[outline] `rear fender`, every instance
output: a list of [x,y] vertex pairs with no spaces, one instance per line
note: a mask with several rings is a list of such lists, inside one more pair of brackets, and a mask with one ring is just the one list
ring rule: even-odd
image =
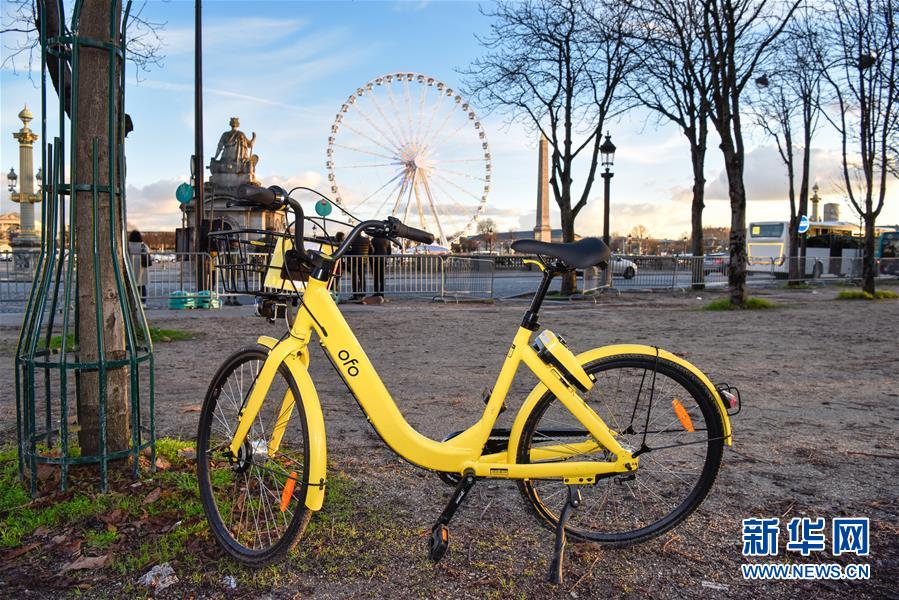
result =
[[[299,354],[289,354],[284,361],[297,384],[306,417],[306,424],[309,436],[309,452],[308,481],[305,505],[311,510],[316,511],[321,509],[324,500],[327,466],[326,438],[324,420],[318,395],[307,369],[309,360],[306,348]],[[256,342],[270,350],[278,344],[279,340],[262,335]]]
[[[691,363],[667,351],[659,349],[658,356],[679,365],[694,375],[708,390],[714,400],[722,421],[724,433],[724,441],[728,446],[732,445],[732,430],[726,407],[718,391],[706,375]],[[538,383],[525,400],[517,414],[510,433],[507,459],[511,462],[516,460],[518,449],[518,445],[525,422],[542,396],[548,391],[544,384]],[[631,344],[621,344],[592,349],[580,354],[576,357],[582,366],[600,359],[617,355],[642,355],[656,357],[657,348],[650,346]]]

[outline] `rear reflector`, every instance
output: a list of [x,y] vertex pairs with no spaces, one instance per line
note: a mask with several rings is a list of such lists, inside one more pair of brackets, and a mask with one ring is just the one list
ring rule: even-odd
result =
[[680,402],[676,398],[672,400],[672,406],[677,417],[686,431],[691,432],[695,431],[691,418],[687,411]]
[[297,472],[292,471],[288,479],[285,483],[285,485],[281,495],[280,510],[282,513],[286,512],[292,498],[296,483]]

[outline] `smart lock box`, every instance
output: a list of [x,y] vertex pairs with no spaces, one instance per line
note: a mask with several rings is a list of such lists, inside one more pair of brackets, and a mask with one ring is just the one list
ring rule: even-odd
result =
[[532,346],[542,361],[553,367],[560,373],[567,383],[582,392],[588,392],[593,386],[595,379],[592,375],[588,375],[582,367],[563,339],[548,330],[544,330],[535,340]]

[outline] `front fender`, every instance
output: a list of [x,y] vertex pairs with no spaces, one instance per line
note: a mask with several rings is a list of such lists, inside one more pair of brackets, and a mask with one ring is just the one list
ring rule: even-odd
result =
[[[327,465],[326,436],[324,420],[319,399],[313,383],[307,369],[308,361],[308,354],[305,350],[299,354],[289,354],[284,361],[297,384],[306,418],[306,425],[309,437],[309,463],[307,467],[308,483],[305,504],[312,511],[320,510],[324,502]],[[270,350],[278,344],[280,340],[266,336],[260,336],[256,342]]]
[[[659,349],[658,356],[681,366],[697,377],[708,390],[714,399],[723,423],[724,440],[727,445],[732,445],[732,430],[726,407],[716,388],[704,373],[691,363],[667,351]],[[518,451],[518,445],[526,420],[540,399],[547,391],[547,387],[543,383],[538,383],[525,400],[517,414],[511,430],[508,449],[508,461],[514,461]],[[600,359],[616,355],[635,354],[656,357],[656,347],[634,344],[621,344],[592,349],[577,355],[577,359],[582,366]]]

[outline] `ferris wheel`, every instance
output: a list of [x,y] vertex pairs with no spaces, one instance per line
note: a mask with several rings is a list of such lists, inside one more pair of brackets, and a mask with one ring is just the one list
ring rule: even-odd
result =
[[485,209],[491,181],[491,156],[482,123],[468,103],[453,89],[435,78],[420,74],[399,72],[375,78],[357,89],[340,108],[332,127],[328,142],[326,163],[331,191],[338,203],[361,220],[380,218],[390,215],[434,234],[439,243],[446,247],[469,231]]

